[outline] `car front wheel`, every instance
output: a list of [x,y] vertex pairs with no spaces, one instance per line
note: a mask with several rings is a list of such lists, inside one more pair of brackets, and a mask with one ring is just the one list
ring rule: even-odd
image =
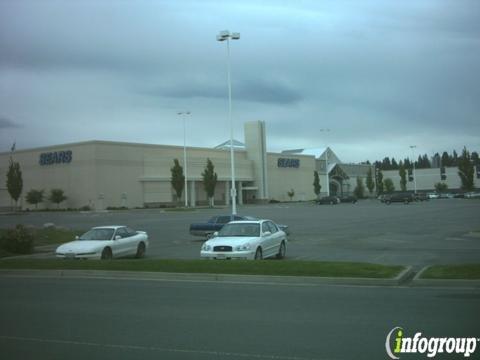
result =
[[108,260],[112,259],[112,252],[110,248],[106,247],[107,248],[104,248],[101,255],[101,259],[104,260]]

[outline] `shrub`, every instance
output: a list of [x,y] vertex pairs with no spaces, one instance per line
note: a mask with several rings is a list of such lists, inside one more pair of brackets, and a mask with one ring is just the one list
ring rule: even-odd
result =
[[22,254],[29,254],[33,252],[34,243],[34,239],[33,235],[25,226],[21,225],[16,225],[15,229],[9,229],[3,236],[0,241],[0,244],[3,249],[11,253]]

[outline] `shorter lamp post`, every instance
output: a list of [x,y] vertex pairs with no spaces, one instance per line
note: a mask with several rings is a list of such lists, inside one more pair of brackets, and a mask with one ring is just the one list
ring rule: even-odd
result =
[[188,207],[188,189],[187,184],[188,186],[187,173],[187,162],[186,141],[186,116],[191,114],[190,111],[184,111],[176,113],[183,118],[183,125],[184,145],[184,185],[185,203],[185,207]]
[[414,194],[418,193],[417,192],[416,178],[415,169],[415,157],[414,150],[416,147],[416,145],[411,145],[410,147],[412,150],[412,157],[413,171],[414,189]]

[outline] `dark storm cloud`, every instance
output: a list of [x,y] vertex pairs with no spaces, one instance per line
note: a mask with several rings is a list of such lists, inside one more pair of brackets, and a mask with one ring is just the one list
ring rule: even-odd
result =
[[20,128],[20,125],[16,123],[5,117],[0,117],[0,129],[16,128]]
[[[237,81],[232,83],[232,91],[236,101],[249,101],[262,103],[281,104],[287,105],[301,101],[304,97],[300,92],[287,85],[276,80],[255,80]],[[183,99],[200,98],[225,98],[227,95],[227,89],[225,84],[212,83],[187,83],[189,82],[166,87],[159,87],[142,92],[148,95],[171,97]]]

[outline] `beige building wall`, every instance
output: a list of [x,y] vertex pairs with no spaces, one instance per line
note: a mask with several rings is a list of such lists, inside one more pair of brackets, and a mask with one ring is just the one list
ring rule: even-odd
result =
[[[313,190],[313,179],[315,166],[315,157],[308,155],[286,154],[267,153],[268,173],[268,185],[270,198],[281,201],[289,201],[288,192],[293,188],[295,195],[292,200],[299,201],[311,200],[315,198]],[[278,158],[299,159],[299,168],[287,167],[278,167]]]
[[[142,207],[146,203],[158,204],[167,203],[177,200],[170,183],[171,169],[175,157],[183,167],[183,147],[100,141],[91,141],[82,143],[68,144],[28,150],[15,151],[12,158],[20,163],[24,184],[22,196],[18,204],[26,208],[35,208],[24,200],[25,195],[30,189],[45,190],[46,196],[53,187],[63,189],[68,199],[61,204],[62,208],[77,208],[87,205],[96,210],[100,210],[110,207]],[[202,176],[208,158],[212,159],[218,179],[214,197],[216,203],[225,203],[229,187],[225,183],[231,181],[230,151],[200,148],[187,148],[188,180],[189,199],[194,194],[197,203],[207,203],[207,198],[203,187]],[[235,161],[237,187],[241,188],[240,181],[253,182],[253,162],[247,158],[246,152],[236,150]],[[40,166],[39,162],[40,154],[72,150],[72,162],[62,163]],[[0,154],[0,177],[5,179],[9,163],[10,153]],[[0,207],[11,206],[10,197],[4,185],[0,190]],[[55,207],[47,201],[44,201],[38,208]],[[185,193],[179,201],[183,201]]]
[[[446,180],[441,180],[440,168],[420,169],[416,169],[415,174],[417,191],[421,191],[434,190],[435,186],[435,183],[442,182],[447,184],[449,189],[460,189],[462,184],[459,176],[458,175],[458,167],[446,167],[445,170]],[[397,191],[400,191],[400,178],[398,170],[390,170],[388,171],[382,171],[383,177],[384,179],[391,178]],[[407,191],[414,191],[414,181],[408,181],[408,173],[407,176]],[[480,188],[480,181],[474,174],[474,184],[475,188]]]
[[[39,148],[32,150],[17,150],[13,154],[7,153],[0,154],[0,179],[6,179],[6,175],[8,170],[10,155],[15,161],[20,163],[23,181],[23,189],[19,205],[25,208],[34,208],[34,206],[27,203],[24,197],[31,189],[40,190],[44,190],[44,195],[45,201],[41,204],[39,204],[39,208],[56,207],[56,205],[47,201],[51,189],[57,188],[64,189],[67,200],[61,204],[61,207],[77,207],[88,205],[90,201],[94,202],[96,191],[95,148],[92,144],[75,143],[77,144],[70,144]],[[72,161],[68,163],[45,165],[41,166],[39,162],[41,153],[59,152],[68,150],[72,151]],[[10,206],[11,204],[9,196],[5,189],[1,198],[0,207]]]

